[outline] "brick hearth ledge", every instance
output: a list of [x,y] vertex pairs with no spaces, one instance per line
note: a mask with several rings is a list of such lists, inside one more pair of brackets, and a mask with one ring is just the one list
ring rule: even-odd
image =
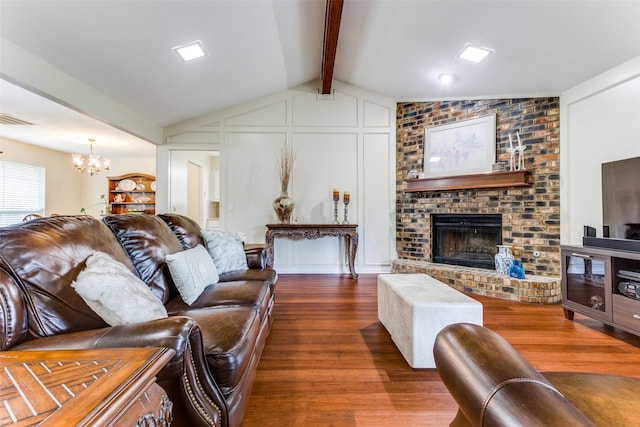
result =
[[525,279],[516,279],[503,276],[492,270],[419,261],[413,260],[397,259],[392,262],[392,273],[424,273],[450,286],[458,291],[501,299],[528,303],[553,304],[561,302],[561,279],[539,276],[527,275]]

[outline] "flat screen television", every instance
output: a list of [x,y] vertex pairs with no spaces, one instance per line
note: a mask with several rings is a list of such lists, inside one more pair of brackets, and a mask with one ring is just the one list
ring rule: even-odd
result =
[[618,239],[640,240],[640,157],[626,159],[602,164],[602,190],[603,212],[603,236]]

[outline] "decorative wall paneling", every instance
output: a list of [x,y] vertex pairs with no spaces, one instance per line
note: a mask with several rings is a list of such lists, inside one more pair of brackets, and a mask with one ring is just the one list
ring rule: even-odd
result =
[[[317,81],[169,127],[165,129],[166,145],[158,149],[165,152],[184,146],[221,150],[221,193],[220,212],[222,229],[246,234],[247,242],[264,242],[265,224],[277,221],[271,204],[279,194],[280,188],[275,161],[283,144],[292,143],[296,153],[296,160],[288,192],[296,204],[293,214],[301,222],[331,222],[333,218],[332,188],[338,188],[341,193],[339,216],[343,219],[342,192],[350,191],[349,220],[359,225],[360,238],[356,266],[358,272],[388,272],[395,256],[395,212],[394,208],[395,140],[395,101],[334,80],[331,94],[321,95]],[[335,239],[322,239],[316,242],[276,239],[275,269],[283,273],[349,273],[345,261],[345,243]],[[163,164],[166,154],[159,154],[159,164]],[[158,180],[164,179],[159,171]]]

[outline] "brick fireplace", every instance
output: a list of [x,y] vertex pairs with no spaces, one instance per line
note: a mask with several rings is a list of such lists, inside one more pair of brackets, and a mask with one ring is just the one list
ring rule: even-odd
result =
[[[394,272],[428,271],[437,277],[437,270],[443,271],[441,279],[461,290],[530,302],[552,303],[560,300],[560,271],[559,114],[559,98],[528,98],[412,103],[397,103],[396,246],[399,259],[394,262]],[[483,116],[496,113],[496,161],[508,161],[509,134],[518,131],[525,146],[525,168],[531,173],[530,186],[523,187],[479,188],[439,191],[406,191],[405,179],[411,169],[422,171],[425,128]],[[503,244],[511,245],[515,258],[522,260],[527,276],[527,282],[515,282],[511,279],[498,276],[490,270],[434,262],[433,215],[450,214],[499,215],[501,219],[501,239]],[[469,280],[456,279],[456,275],[471,275]]]
[[489,269],[495,269],[494,257],[496,245],[502,243],[501,214],[431,214],[432,222],[431,226],[432,232],[432,260],[437,263],[475,267]]

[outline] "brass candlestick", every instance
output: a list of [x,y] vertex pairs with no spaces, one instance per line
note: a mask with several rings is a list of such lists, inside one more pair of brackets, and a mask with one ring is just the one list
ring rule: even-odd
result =
[[335,190],[333,191],[334,211],[334,218],[333,223],[335,224],[339,224],[338,217],[338,209],[339,195],[339,191]]
[[348,206],[350,202],[350,197],[349,193],[346,192],[345,191],[343,200],[344,204],[344,219],[343,224],[348,224]]

